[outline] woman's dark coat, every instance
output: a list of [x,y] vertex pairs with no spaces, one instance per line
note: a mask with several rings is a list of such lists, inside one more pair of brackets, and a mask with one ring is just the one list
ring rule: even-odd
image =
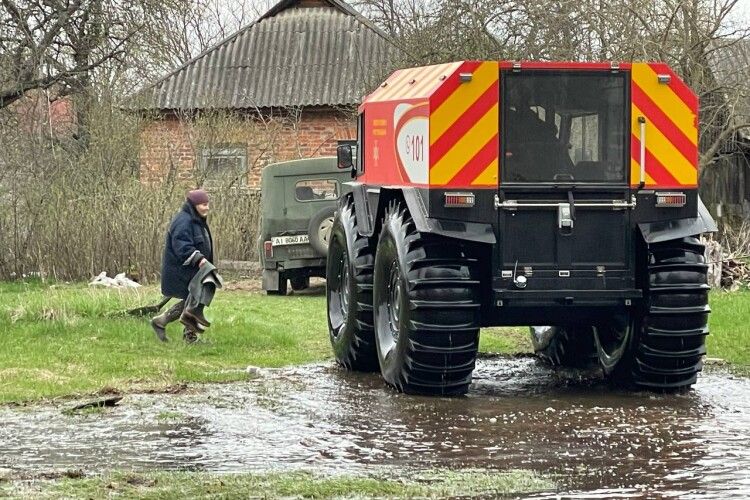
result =
[[211,234],[205,219],[200,217],[192,204],[186,201],[182,208],[174,217],[167,233],[161,271],[161,289],[163,295],[183,299],[188,297],[188,284],[199,269],[198,264],[203,257],[213,264],[213,244]]

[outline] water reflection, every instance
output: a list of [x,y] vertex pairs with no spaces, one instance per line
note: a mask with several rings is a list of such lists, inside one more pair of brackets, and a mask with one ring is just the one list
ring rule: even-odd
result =
[[457,399],[412,397],[392,392],[374,375],[345,373],[332,366],[322,365],[267,371],[262,379],[242,384],[211,386],[196,394],[128,396],[120,407],[98,414],[72,417],[61,415],[59,409],[45,407],[28,410],[0,408],[0,467],[33,472],[78,467],[91,471],[106,468],[190,468],[215,471],[236,471],[309,468],[334,473],[353,473],[376,468],[397,474],[432,467],[501,469],[522,468],[556,475],[565,491],[582,492],[596,496],[657,494],[674,495],[748,496],[750,486],[750,382],[721,373],[704,373],[694,391],[685,395],[667,396],[615,391],[603,384],[597,373],[556,372],[529,358],[480,359],[469,397]]

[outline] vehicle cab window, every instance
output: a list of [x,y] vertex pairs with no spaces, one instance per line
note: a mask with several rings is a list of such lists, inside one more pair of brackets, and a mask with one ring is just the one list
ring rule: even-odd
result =
[[336,200],[339,196],[340,189],[338,181],[331,179],[316,179],[312,180],[304,180],[298,181],[295,185],[295,197],[298,202],[308,202],[326,200]]

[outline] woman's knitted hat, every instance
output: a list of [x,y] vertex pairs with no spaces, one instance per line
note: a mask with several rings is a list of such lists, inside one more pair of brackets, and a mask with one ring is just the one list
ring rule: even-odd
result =
[[202,189],[195,189],[197,190],[192,190],[187,193],[187,199],[193,206],[197,205],[210,202],[209,201],[208,193]]

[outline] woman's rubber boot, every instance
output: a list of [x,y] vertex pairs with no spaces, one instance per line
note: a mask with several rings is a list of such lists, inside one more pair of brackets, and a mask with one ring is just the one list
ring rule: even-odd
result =
[[163,342],[167,342],[168,338],[166,335],[166,326],[180,317],[184,308],[184,301],[181,300],[168,309],[163,313],[151,319],[151,325],[157,337],[157,339]]

